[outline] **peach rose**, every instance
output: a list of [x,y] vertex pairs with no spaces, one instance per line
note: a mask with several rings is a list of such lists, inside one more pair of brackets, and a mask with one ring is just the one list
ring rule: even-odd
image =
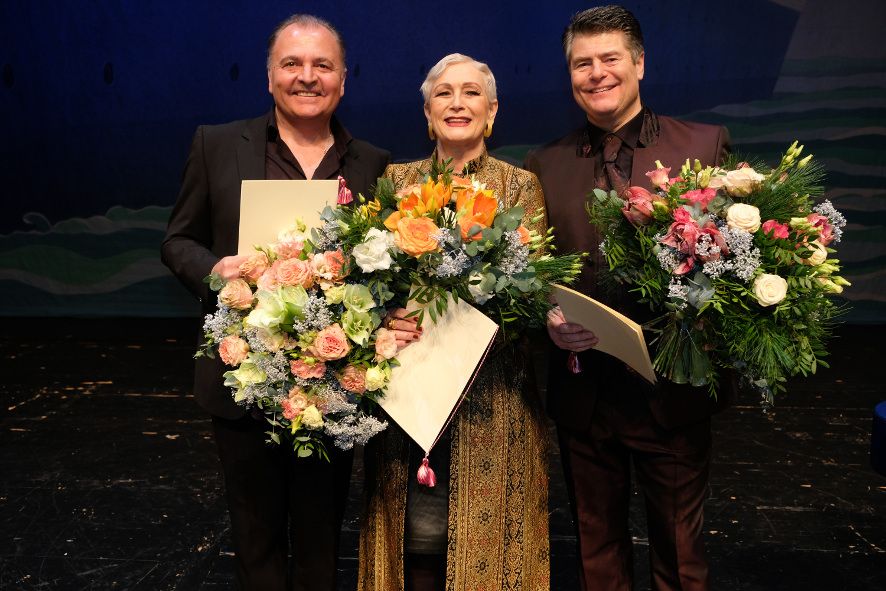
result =
[[303,379],[321,378],[325,375],[326,367],[324,362],[317,362],[310,364],[300,359],[295,359],[290,362],[290,369],[293,375]]
[[277,281],[283,285],[294,286],[299,285],[308,290],[313,284],[313,272],[311,264],[307,261],[294,258],[284,260],[275,262]]
[[270,265],[270,261],[264,252],[256,252],[248,257],[247,260],[240,264],[239,268],[240,276],[253,283],[257,281]]
[[365,383],[366,373],[366,369],[364,368],[348,364],[337,377],[341,385],[344,389],[357,394],[363,394],[366,390]]
[[237,279],[227,282],[220,292],[218,298],[219,302],[228,307],[240,310],[245,310],[251,307],[253,300],[253,293],[248,283],[242,279]]
[[432,237],[440,231],[430,218],[421,218],[401,218],[397,223],[397,229],[395,233],[395,243],[402,251],[411,256],[417,257],[423,254],[437,250],[439,246],[438,242]]
[[235,335],[229,335],[220,342],[218,348],[220,357],[224,363],[230,366],[238,366],[242,361],[246,359],[247,355],[250,350],[248,343],[241,338]]
[[392,331],[384,328],[379,328],[376,332],[375,351],[376,353],[375,360],[379,361],[393,358],[397,352],[396,334]]
[[[260,276],[256,282],[256,287],[261,290],[268,291],[275,291],[279,285],[279,282],[277,278],[276,267],[271,266]],[[275,261],[274,265],[278,264]]]
[[328,361],[341,359],[347,355],[351,349],[346,335],[340,324],[332,324],[318,332],[314,342],[309,349],[312,356],[316,357],[322,361]]
[[309,405],[307,398],[299,387],[296,386],[291,389],[288,395],[288,398],[283,400],[281,403],[283,410],[283,416],[290,421],[299,416]]

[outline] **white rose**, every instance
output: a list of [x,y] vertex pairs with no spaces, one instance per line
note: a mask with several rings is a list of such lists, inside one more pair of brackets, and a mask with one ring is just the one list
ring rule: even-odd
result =
[[764,307],[776,304],[785,298],[787,290],[787,283],[785,279],[777,275],[767,274],[761,274],[754,282],[753,286],[754,294],[759,304]]
[[306,408],[301,414],[302,424],[309,429],[319,429],[323,427],[323,420],[322,415],[315,405],[312,404]]
[[393,262],[389,250],[394,241],[391,233],[374,228],[368,231],[364,242],[354,247],[352,252],[357,264],[365,274],[373,271],[389,269]]
[[369,391],[375,391],[384,387],[387,382],[387,375],[382,369],[377,366],[371,366],[366,370],[365,379],[365,388]]
[[811,242],[807,246],[811,249],[811,253],[807,259],[803,259],[803,263],[812,266],[816,266],[824,263],[828,255],[826,247],[816,240]]
[[723,186],[729,195],[736,197],[743,197],[749,195],[767,177],[758,173],[752,167],[745,167],[735,170],[728,171],[723,179]]
[[743,230],[753,234],[760,228],[761,222],[758,208],[751,205],[741,203],[737,203],[728,208],[726,218],[728,226],[734,228]]

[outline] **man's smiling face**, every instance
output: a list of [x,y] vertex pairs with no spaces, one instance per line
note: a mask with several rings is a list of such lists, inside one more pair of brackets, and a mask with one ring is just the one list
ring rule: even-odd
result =
[[574,98],[587,115],[590,122],[604,130],[614,131],[638,114],[642,108],[639,93],[639,83],[644,73],[644,56],[641,52],[635,61],[629,50],[625,34],[621,30],[596,34],[576,36],[572,43],[569,61],[569,68]]

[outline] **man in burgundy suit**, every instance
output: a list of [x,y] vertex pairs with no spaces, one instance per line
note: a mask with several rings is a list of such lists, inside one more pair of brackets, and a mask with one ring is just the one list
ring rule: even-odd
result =
[[[608,335],[594,333],[594,328],[570,324],[556,308],[549,316],[548,331],[554,345],[549,368],[548,409],[558,425],[561,451],[579,537],[580,577],[583,590],[632,589],[632,541],[628,526],[631,462],[645,497],[653,590],[704,590],[710,585],[701,535],[704,499],[707,488],[711,449],[710,416],[724,401],[710,400],[706,388],[679,386],[662,380],[653,388],[621,362],[592,348]],[[576,103],[587,113],[587,125],[527,155],[526,167],[540,178],[545,194],[548,214],[560,252],[590,252],[577,289],[616,308],[641,323],[652,318],[650,311],[636,304],[637,296],[598,285],[598,272],[605,263],[599,249],[599,233],[589,224],[584,204],[593,188],[622,190],[631,184],[651,188],[645,173],[654,169],[656,160],[678,168],[686,158],[698,159],[704,164],[717,164],[728,150],[728,133],[721,127],[684,122],[655,114],[640,101],[639,83],[644,73],[643,43],[639,23],[630,12],[616,5],[589,9],[574,16],[562,38]],[[576,353],[578,368],[568,363],[569,352]]]
[[[389,162],[389,153],[352,137],[333,115],[345,90],[345,50],[339,33],[327,21],[308,15],[294,15],[280,24],[270,38],[268,52],[268,88],[274,99],[274,109],[259,118],[212,126],[202,126],[196,131],[184,172],[182,186],[162,246],[162,260],[201,302],[204,314],[214,311],[216,300],[202,279],[213,271],[228,279],[238,278],[245,255],[237,255],[241,181],[247,179],[335,179],[342,175],[353,192],[366,194]],[[265,444],[268,423],[233,402],[231,392],[223,384],[224,365],[217,359],[199,358],[196,365],[195,392],[198,403],[210,413],[224,477],[236,556],[238,588],[249,590],[303,590],[334,591],[338,540],[349,483],[353,455],[330,448],[331,464],[316,458],[296,459],[292,449]]]

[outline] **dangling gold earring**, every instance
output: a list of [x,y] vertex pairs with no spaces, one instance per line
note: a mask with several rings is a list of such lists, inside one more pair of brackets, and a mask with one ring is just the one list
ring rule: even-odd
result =
[[486,126],[483,134],[485,138],[489,138],[491,136],[493,127],[493,122],[489,121]]
[[431,141],[436,141],[437,138],[432,126],[430,122],[428,124],[428,136]]

